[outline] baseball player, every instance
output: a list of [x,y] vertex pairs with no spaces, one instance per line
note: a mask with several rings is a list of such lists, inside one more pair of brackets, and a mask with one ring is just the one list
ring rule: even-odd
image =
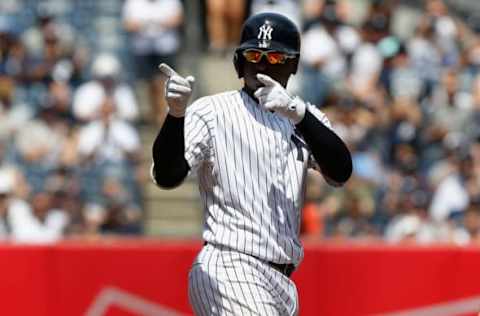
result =
[[333,132],[325,115],[315,107],[288,93],[286,88],[289,77],[297,71],[300,47],[300,35],[294,24],[283,15],[264,13],[250,17],[243,26],[240,46],[234,52],[234,65],[239,77],[244,79],[244,87],[238,91],[231,91],[201,98],[186,108],[193,88],[194,78],[181,76],[165,64],[160,65],[160,70],[167,79],[166,96],[169,107],[168,116],[153,144],[153,157],[152,176],[159,187],[174,188],[182,182],[189,172],[196,172],[205,213],[203,236],[205,244],[192,266],[189,276],[189,299],[196,315],[296,315],[298,311],[297,289],[289,277],[303,259],[303,249],[299,238],[300,220],[304,194],[307,168],[312,167],[321,172],[328,183],[338,187],[348,180],[352,171],[351,156],[343,141]]

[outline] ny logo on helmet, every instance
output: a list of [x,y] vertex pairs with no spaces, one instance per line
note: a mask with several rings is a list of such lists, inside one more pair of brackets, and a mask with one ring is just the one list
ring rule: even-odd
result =
[[259,29],[259,33],[257,38],[263,40],[271,40],[272,38],[272,33],[273,29],[270,24],[268,24],[264,23]]
[[270,41],[272,38],[272,33],[273,29],[271,25],[266,23],[259,28],[258,38],[260,40],[259,43],[259,47],[262,48],[268,48],[270,45]]

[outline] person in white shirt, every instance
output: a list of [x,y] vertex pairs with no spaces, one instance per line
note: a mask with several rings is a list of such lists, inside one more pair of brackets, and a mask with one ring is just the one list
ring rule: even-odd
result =
[[110,99],[102,105],[101,112],[99,119],[93,121],[80,129],[78,143],[78,149],[80,156],[86,159],[92,159],[98,162],[104,162],[121,163],[127,160],[134,158],[140,150],[141,146],[140,138],[137,131],[132,125],[125,121],[118,118],[114,115],[114,100]]
[[157,122],[161,122],[166,114],[166,107],[163,94],[164,90],[163,82],[158,78],[158,74],[156,70],[158,65],[163,62],[176,65],[176,56],[179,50],[181,42],[180,26],[182,25],[184,17],[183,6],[181,0],[126,0],[123,9],[123,23],[125,28],[131,36],[132,53],[135,59],[136,73],[137,79],[148,84],[151,109],[152,114],[150,118]]
[[302,21],[302,7],[297,0],[251,0],[250,15],[260,14],[258,13],[272,12],[281,14],[289,18],[300,29]]
[[10,167],[2,167],[0,170],[0,239],[24,243],[47,243],[56,241],[62,238],[64,230],[69,222],[69,216],[62,210],[53,208],[51,192],[37,191],[31,194],[31,205],[20,196],[17,187],[21,185],[18,176],[17,170]]
[[137,120],[138,114],[138,105],[132,88],[128,85],[120,81],[121,64],[117,58],[110,54],[100,54],[95,60],[92,66],[92,72],[93,80],[87,82],[81,85],[75,92],[73,99],[73,112],[75,117],[81,121],[88,122],[96,119],[99,117],[102,105],[107,98],[113,98],[115,102],[115,114],[118,118],[129,121]]
[[470,196],[468,190],[468,182],[474,180],[473,163],[472,158],[469,154],[463,153],[460,152],[454,159],[454,171],[444,178],[435,189],[429,209],[429,216],[435,221],[439,222],[448,220],[454,213],[464,212],[470,203]]
[[45,192],[37,192],[32,195],[32,204],[30,205],[25,201],[14,199],[10,202],[8,210],[8,216],[11,229],[11,239],[16,242],[31,243],[48,243],[60,240],[63,236],[64,230],[69,223],[69,219],[66,213],[62,210],[52,209],[52,197],[51,193]]
[[330,5],[325,7],[320,16],[302,35],[302,39],[303,43],[301,48],[302,56],[301,62],[302,66],[302,96],[306,99],[310,100],[319,106],[323,104],[336,82],[342,81],[346,78],[347,63],[337,39],[337,30],[340,25],[340,21],[336,14],[334,6]]

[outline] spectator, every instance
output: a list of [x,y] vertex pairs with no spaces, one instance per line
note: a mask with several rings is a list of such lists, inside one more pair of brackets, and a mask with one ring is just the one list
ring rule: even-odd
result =
[[[40,15],[38,28],[34,26],[24,32],[22,38],[27,48],[27,52],[30,57],[27,76],[35,88],[34,93],[37,93],[32,98],[40,98],[39,94],[43,93],[45,88],[41,85],[46,85],[53,80],[59,80],[66,81],[75,86],[83,79],[84,71],[88,57],[88,53],[85,42],[75,34],[72,28],[67,24],[59,24],[51,13],[46,12],[45,15]],[[35,84],[40,82],[40,86]]]
[[477,244],[480,240],[480,206],[478,200],[472,200],[471,202],[465,211],[461,221],[461,225],[459,225],[454,229],[453,234],[453,240],[459,244],[467,244],[471,242],[476,242]]
[[[316,239],[339,237],[348,238],[377,236],[390,241],[441,242],[469,243],[478,239],[476,202],[480,191],[480,138],[478,133],[480,122],[480,42],[472,11],[458,15],[461,1],[428,0],[423,7],[396,0],[359,2],[355,1],[305,0],[301,2],[290,0],[206,0],[212,51],[224,51],[234,42],[244,15],[268,10],[284,13],[294,19],[303,29],[303,58],[293,88],[301,88],[306,99],[316,100],[331,119],[335,130],[346,140],[352,153],[355,178],[345,194],[339,195],[326,189],[318,179],[310,179],[302,226],[304,237]],[[6,186],[0,173],[0,239],[12,233],[8,210],[20,210],[17,214],[27,214],[30,222],[45,226],[34,213],[32,197],[42,193],[37,205],[52,203],[50,209],[63,210],[68,220],[59,236],[96,235],[141,232],[144,202],[140,182],[142,157],[139,134],[134,125],[140,116],[135,92],[126,81],[131,76],[123,66],[130,63],[136,66],[138,80],[150,83],[152,119],[160,123],[164,114],[163,88],[155,77],[159,62],[179,63],[184,9],[181,0],[128,0],[113,3],[108,9],[123,10],[123,27],[94,34],[90,26],[104,25],[115,28],[115,24],[105,23],[103,8],[93,15],[88,12],[92,7],[89,3],[55,8],[47,1],[25,7],[12,0],[0,16],[0,168],[14,168],[16,177],[14,187]],[[118,32],[129,32],[133,59],[118,46],[110,46],[112,38],[100,37],[108,31]],[[416,31],[396,33],[390,22],[409,20]],[[112,49],[108,54],[96,51],[100,40]],[[90,72],[86,71],[90,52],[96,52]],[[430,198],[417,205],[418,190]],[[409,10],[395,10],[397,6],[407,6]],[[412,9],[419,18],[409,18]]]
[[115,104],[113,99],[107,99],[102,106],[101,111],[101,115],[98,119],[91,122],[80,129],[78,137],[78,153],[82,163],[82,171],[81,173],[84,190],[84,198],[89,202],[99,202],[102,182],[109,174],[113,174],[127,185],[127,181],[131,186],[129,188],[133,191],[138,191],[136,187],[138,184],[136,176],[139,172],[141,157],[141,147],[140,138],[137,131],[132,125],[125,121],[121,120],[114,115]]
[[424,120],[422,122],[424,129],[422,133],[423,141],[423,157],[427,166],[431,166],[434,161],[445,157],[445,152],[442,145],[449,135],[451,139],[457,135],[468,135],[469,127],[468,123],[472,116],[472,100],[470,94],[459,91],[459,81],[457,69],[445,69],[441,78],[441,83],[433,91],[431,98],[427,99],[423,103]]
[[438,222],[446,221],[462,212],[464,212],[470,201],[470,196],[468,190],[468,184],[474,185],[477,180],[473,171],[473,163],[472,158],[469,153],[464,150],[455,154],[453,158],[454,168],[453,172],[447,176],[444,180],[440,182],[434,193],[430,207],[429,212],[432,219]]
[[211,53],[222,56],[226,55],[227,51],[233,47],[238,43],[242,24],[245,18],[246,4],[246,0],[206,0],[207,8],[207,26],[210,45],[209,49]]
[[17,201],[13,202],[9,209],[9,217],[12,233],[12,239],[17,242],[38,243],[45,243],[57,241],[63,237],[64,230],[68,223],[68,217],[64,211],[52,208],[52,195],[48,192],[34,192],[31,198],[32,202],[31,206],[23,201]]
[[250,16],[252,15],[264,12],[273,12],[281,14],[286,16],[296,24],[299,29],[301,29],[302,21],[302,8],[297,1],[293,0],[251,0]]
[[323,203],[322,198],[325,193],[323,192],[326,188],[321,177],[320,177],[313,173],[309,173],[307,180],[307,186],[305,202],[302,212],[301,233],[302,237],[307,238],[316,239],[321,238],[324,234],[324,224],[325,208],[321,207],[327,203]]
[[2,138],[10,138],[28,121],[35,116],[35,111],[29,105],[19,98],[17,87],[14,78],[5,73],[0,70],[0,134]]
[[59,23],[56,19],[53,8],[46,3],[38,5],[36,12],[36,22],[23,32],[22,37],[22,41],[26,46],[29,53],[35,56],[41,56],[44,50],[46,43],[45,39],[54,37],[58,38],[62,46],[66,48],[73,47],[75,40],[76,33],[69,24],[63,23]]
[[434,32],[431,20],[423,18],[419,20],[413,37],[407,40],[406,48],[411,60],[412,65],[417,77],[421,80],[423,89],[422,93],[422,97],[430,97],[433,88],[438,82],[440,77],[442,60],[441,54],[434,40]]
[[37,192],[41,191],[49,174],[57,167],[62,152],[65,139],[63,135],[52,129],[43,121],[36,119],[28,122],[24,126],[15,136],[12,146],[9,161],[20,169],[25,176],[28,183],[33,191]]
[[443,0],[429,0],[425,2],[426,17],[432,21],[432,25],[435,36],[435,40],[442,54],[442,64],[447,67],[453,67],[458,66],[459,58],[459,49],[457,40],[459,33],[459,31],[457,23],[449,13],[448,8]]
[[90,122],[99,118],[102,106],[109,99],[114,100],[114,115],[122,120],[133,121],[138,117],[138,107],[133,90],[125,83],[121,82],[121,65],[118,59],[114,56],[110,54],[100,54],[94,61],[92,67],[92,73],[93,79],[82,84],[75,92],[73,99],[73,111],[75,118],[86,123]]
[[402,188],[398,213],[393,217],[387,226],[385,232],[385,237],[388,242],[407,242],[430,243],[441,239],[440,232],[442,230],[429,220],[427,208],[430,200],[428,192],[414,183],[410,184],[405,181]]
[[355,97],[365,102],[367,101],[373,91],[375,91],[381,72],[383,64],[383,58],[377,47],[377,43],[381,40],[385,26],[386,20],[379,18],[376,20],[368,20],[363,24],[361,32],[362,42],[352,56],[351,69],[349,75],[348,82],[350,90]]
[[184,17],[183,10],[183,6],[180,0],[127,0],[124,5],[123,10],[123,15],[124,27],[131,35],[132,51],[137,69],[137,79],[142,80],[147,82],[149,86],[149,93],[151,108],[151,115],[149,115],[156,123],[163,122],[166,112],[166,105],[164,102],[164,91],[163,82],[159,79],[157,71],[158,65],[163,62],[173,66],[177,65],[177,60],[176,56],[179,51],[181,39],[181,34],[179,29],[183,22]]
[[80,131],[79,138],[78,148],[80,156],[88,160],[93,160],[99,162],[104,161],[115,162],[119,162],[138,159],[140,147],[140,139],[138,133],[134,127],[128,123],[115,116],[115,101],[111,98],[107,98],[100,108],[99,117],[95,120],[82,127]]
[[10,204],[14,183],[14,179],[11,172],[4,167],[0,169],[0,240],[4,241],[9,239],[11,232],[11,228],[9,216],[9,210]]
[[323,10],[319,20],[314,25],[313,22],[303,35],[302,54],[302,79],[303,85],[302,90],[302,94],[305,99],[310,100],[315,104],[321,106],[335,85],[339,85],[346,76],[347,66],[345,57],[337,41],[337,27],[340,22],[337,17],[334,5],[328,5]]

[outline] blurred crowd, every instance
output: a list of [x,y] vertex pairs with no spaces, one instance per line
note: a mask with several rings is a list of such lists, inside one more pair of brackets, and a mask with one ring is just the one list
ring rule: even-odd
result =
[[[139,108],[136,95],[132,87],[125,79],[123,66],[119,57],[108,51],[95,51],[83,34],[67,20],[61,19],[54,3],[38,2],[29,5],[2,0],[0,12],[5,13],[0,16],[0,239],[24,242],[50,242],[66,236],[96,236],[100,234],[140,234],[142,230],[143,204],[142,187],[145,177],[142,164],[142,148],[138,127]],[[31,13],[30,23],[19,25],[19,21],[28,21],[28,15],[19,20],[18,14]]]
[[[265,11],[279,12],[286,15],[296,23],[302,34],[302,47],[299,73],[290,83],[290,89],[326,112],[336,130],[352,151],[354,163],[354,176],[343,189],[330,188],[318,174],[310,173],[303,216],[302,233],[305,238],[320,240],[380,240],[394,243],[401,242],[427,243],[436,242],[462,244],[480,241],[480,53],[479,20],[473,10],[452,6],[444,0],[404,1],[392,0],[350,1],[314,0],[238,0],[234,1],[206,0],[209,53],[230,58],[232,49],[237,45],[240,20],[245,16]],[[462,1],[463,4],[475,5],[475,1]]]
[[453,15],[443,0],[425,0],[411,20],[411,31],[405,32],[410,26],[404,24],[397,33],[394,26],[401,13],[401,1],[372,1],[362,20],[352,25],[349,14],[353,13],[347,2],[333,1],[307,1],[311,6],[303,26],[303,74],[301,88],[304,97],[321,107],[333,122],[336,130],[348,144],[353,153],[354,175],[343,190],[331,190],[316,175],[311,176],[304,216],[304,235],[316,238],[346,239],[428,243],[437,242],[464,244],[480,240],[480,46],[478,25],[464,23],[466,19]]
[[[316,240],[337,239],[404,241],[425,243],[440,242],[464,244],[480,239],[480,26],[458,15],[442,0],[428,0],[405,3],[397,0],[354,1],[350,0],[205,0],[193,3],[185,0],[63,1],[4,0],[0,7],[0,238],[20,241],[47,242],[66,237],[84,237],[108,234],[142,234],[145,215],[144,188],[148,180],[144,148],[151,144],[141,144],[140,129],[143,125],[159,126],[166,114],[163,82],[158,78],[157,65],[164,61],[175,68],[187,55],[183,49],[189,40],[188,23],[196,23],[202,37],[194,53],[220,58],[231,58],[243,22],[248,15],[265,11],[284,13],[297,24],[302,34],[302,52],[299,72],[291,82],[292,90],[327,113],[335,129],[353,151],[354,175],[343,189],[332,189],[315,172],[309,175],[302,227],[303,237]],[[148,112],[142,114],[142,103],[147,103]],[[138,87],[145,87],[144,99]]]

